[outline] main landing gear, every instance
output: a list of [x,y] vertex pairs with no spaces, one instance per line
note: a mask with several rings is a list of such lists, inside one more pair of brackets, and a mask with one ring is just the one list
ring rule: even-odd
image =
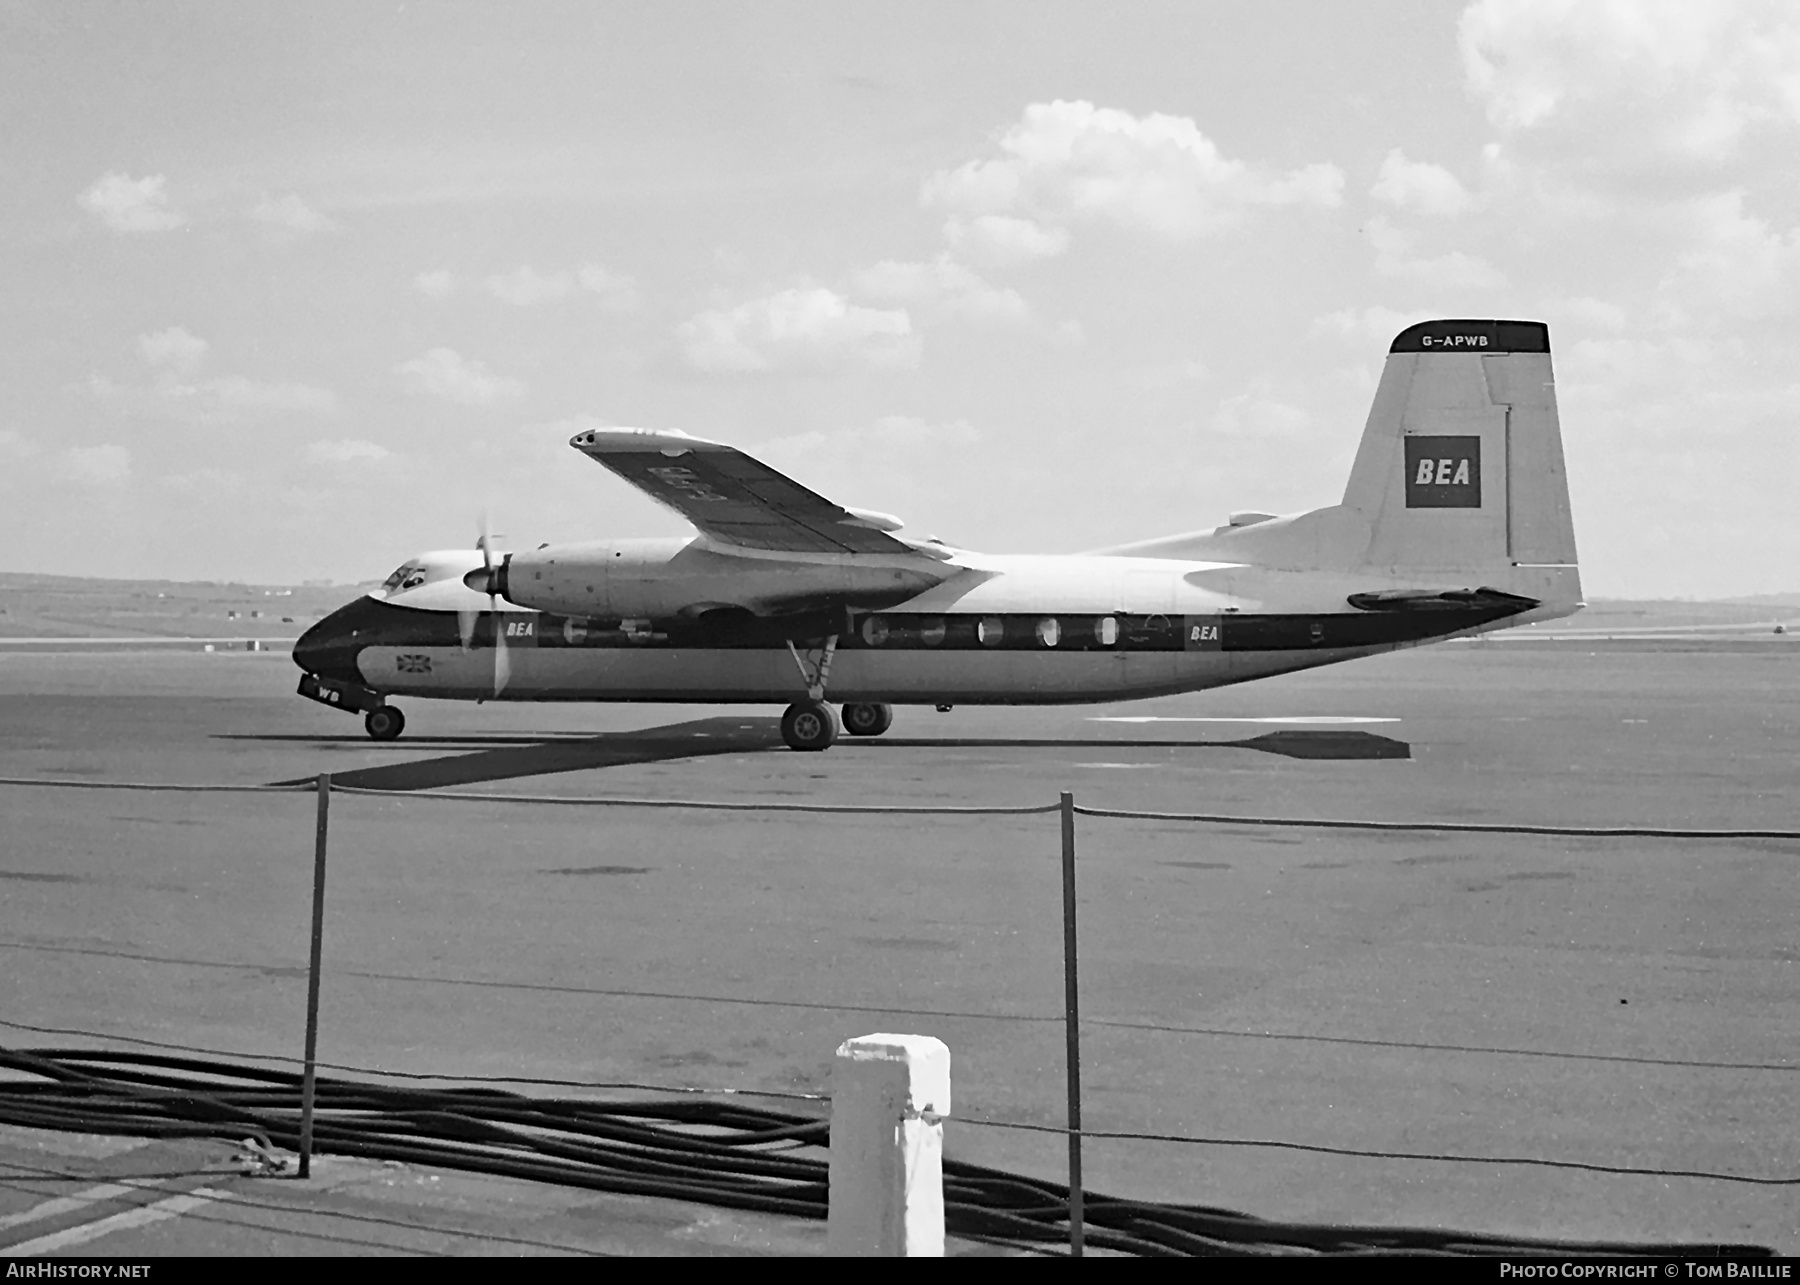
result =
[[893,714],[891,706],[886,704],[852,703],[842,706],[842,718],[845,731],[854,736],[879,736],[891,726]]
[[781,728],[783,739],[791,749],[803,751],[822,751],[835,743],[838,735],[838,721],[830,706],[822,700],[807,699],[790,705],[782,717]]
[[[805,654],[791,641],[787,644],[807,689],[807,698],[789,706],[780,721],[783,740],[792,749],[803,751],[822,751],[835,743],[839,732],[839,720],[825,699],[826,686],[837,643],[836,634],[826,637],[814,660],[814,649],[809,647]],[[892,708],[885,704],[854,703],[843,706],[843,730],[854,736],[876,736],[887,730],[892,723]]]
[[404,729],[405,717],[397,707],[382,705],[368,712],[365,717],[365,727],[369,738],[379,742],[398,740]]

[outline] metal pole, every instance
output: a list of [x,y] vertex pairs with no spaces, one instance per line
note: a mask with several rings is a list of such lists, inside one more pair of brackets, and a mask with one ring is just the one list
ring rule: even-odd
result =
[[316,837],[311,929],[311,938],[301,1110],[301,1129],[298,1177],[310,1178],[315,1094],[315,1070],[322,945],[330,783],[330,774],[319,774],[317,781]]
[[1084,1242],[1081,1136],[1080,1050],[1078,988],[1075,862],[1075,813],[1072,793],[1062,792],[1061,800],[1066,1053],[1068,1102],[1067,1107],[1069,1159],[1069,1215],[1071,1256],[1082,1257]]

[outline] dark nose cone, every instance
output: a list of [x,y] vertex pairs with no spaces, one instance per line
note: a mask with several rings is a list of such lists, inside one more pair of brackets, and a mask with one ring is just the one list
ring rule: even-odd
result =
[[359,684],[365,682],[355,662],[363,642],[356,637],[343,609],[320,621],[305,632],[297,641],[293,650],[294,663],[306,672],[344,683]]

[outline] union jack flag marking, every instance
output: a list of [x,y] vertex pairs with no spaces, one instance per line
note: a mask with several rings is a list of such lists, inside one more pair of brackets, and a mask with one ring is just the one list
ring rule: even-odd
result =
[[401,654],[396,657],[397,668],[400,672],[411,673],[428,673],[432,672],[430,657],[422,654]]

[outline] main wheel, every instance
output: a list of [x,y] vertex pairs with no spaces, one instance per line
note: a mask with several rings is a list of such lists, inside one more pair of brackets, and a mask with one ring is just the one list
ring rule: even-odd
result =
[[369,738],[378,741],[390,741],[398,739],[404,730],[405,720],[403,713],[397,708],[384,705],[366,713],[365,726]]
[[842,706],[842,717],[844,729],[848,734],[855,736],[878,736],[890,728],[893,719],[892,706],[885,704],[853,703]]
[[785,712],[781,721],[782,737],[791,749],[803,751],[819,751],[829,748],[837,740],[838,722],[830,706],[824,702],[807,699],[791,705]]

